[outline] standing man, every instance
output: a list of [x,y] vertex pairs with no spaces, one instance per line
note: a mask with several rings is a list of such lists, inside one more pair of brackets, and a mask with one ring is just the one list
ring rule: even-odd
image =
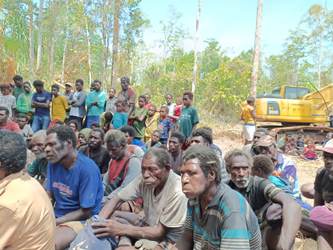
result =
[[134,91],[129,85],[130,85],[130,81],[128,77],[126,76],[125,76],[121,78],[121,86],[122,90],[118,95],[118,99],[121,99],[126,102],[127,107],[126,110],[127,111],[129,116],[130,116],[133,111],[134,111],[136,99],[136,95]]
[[181,168],[181,173],[182,189],[187,198],[189,198],[185,229],[182,237],[177,244],[178,249],[186,250],[195,249],[249,249],[254,250],[261,249],[261,234],[257,219],[250,206],[243,196],[229,187],[225,184],[221,182],[220,167],[219,160],[213,150],[207,147],[199,145],[193,145],[185,153],[183,159],[184,163]]
[[15,84],[14,91],[13,89],[13,94],[15,97],[17,101],[18,96],[23,93],[24,93],[23,84],[23,77],[19,75],[15,75],[13,78],[13,80]]
[[115,96],[116,92],[116,89],[115,88],[111,88],[109,91],[109,97],[106,102],[105,112],[110,112],[114,115],[116,111],[116,107],[117,97]]
[[168,116],[171,117],[174,115],[174,109],[176,105],[177,104],[173,103],[173,96],[170,94],[168,94],[165,96],[166,100],[166,105],[168,108]]
[[244,134],[245,142],[244,144],[246,145],[251,143],[253,139],[255,131],[256,131],[255,118],[256,120],[255,111],[255,98],[251,96],[247,98],[247,104],[242,108],[241,119],[244,123],[244,128],[243,132]]
[[35,132],[41,129],[47,129],[49,125],[50,121],[50,106],[51,98],[52,98],[50,93],[44,90],[44,82],[40,80],[36,80],[32,83],[36,90],[36,93],[33,94],[32,101],[32,107],[35,108],[35,112],[32,124],[32,128],[34,132]]
[[92,84],[92,89],[93,89],[88,95],[86,100],[87,112],[87,118],[86,116],[87,122],[87,127],[90,128],[92,124],[99,124],[100,122],[100,117],[104,110],[106,98],[106,94],[101,88],[101,84],[102,84],[100,80],[94,80]]
[[186,139],[186,146],[188,146],[190,142],[190,138],[193,130],[194,130],[196,126],[199,122],[199,118],[197,112],[197,111],[192,105],[193,97],[193,93],[191,92],[185,92],[183,95],[183,105],[180,117],[179,118],[179,131],[184,134],[184,135]]
[[1,87],[1,94],[3,95],[0,95],[0,106],[3,106],[8,108],[9,112],[9,117],[12,118],[14,113],[15,113],[16,107],[16,98],[11,93],[11,88],[10,84],[3,84]]
[[66,112],[69,108],[67,98],[64,96],[60,95],[60,86],[56,84],[53,84],[51,88],[51,92],[53,96],[52,100],[52,104],[51,109],[52,107],[52,121],[56,121],[56,120],[64,122],[66,117]]
[[69,103],[70,102],[71,102],[73,98],[73,92],[72,83],[68,82],[66,83],[65,84],[65,90],[64,95]]
[[101,208],[101,203],[103,195],[103,187],[99,169],[95,163],[83,154],[76,152],[76,136],[70,127],[62,125],[52,128],[47,131],[46,145],[45,149],[46,157],[49,162],[47,173],[46,189],[50,197],[55,203],[54,208],[57,226],[55,235],[56,249],[62,249],[66,248],[76,235],[77,231],[83,227],[80,221],[86,220],[93,215],[98,214]]
[[28,82],[24,82],[23,86],[24,92],[20,94],[17,98],[16,103],[16,110],[18,114],[22,114],[32,116],[33,110],[31,104],[32,106],[32,97],[33,95],[31,89],[31,84]]
[[69,114],[69,120],[74,120],[77,122],[79,131],[82,127],[82,121],[84,116],[86,112],[85,107],[86,94],[84,90],[83,89],[84,81],[81,79],[77,79],[75,83],[76,92],[73,94],[73,98],[71,102],[69,103],[71,106]]
[[0,131],[0,216],[1,220],[0,227],[0,249],[34,249],[42,250],[46,249],[55,250],[54,236],[55,230],[55,223],[53,209],[50,201],[42,186],[32,178],[23,170],[26,164],[27,156],[26,144],[21,135],[6,131]]

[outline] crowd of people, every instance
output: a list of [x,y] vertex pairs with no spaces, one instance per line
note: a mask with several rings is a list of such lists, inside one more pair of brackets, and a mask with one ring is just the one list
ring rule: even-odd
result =
[[318,171],[313,189],[302,193],[314,197],[314,207],[303,201],[295,163],[279,150],[274,137],[266,129],[256,129],[254,121],[253,98],[248,99],[248,112],[241,118],[246,121],[246,147],[225,152],[213,141],[212,128],[200,126],[198,112],[192,104],[193,94],[187,91],[174,103],[172,94],[166,94],[164,105],[156,106],[147,94],[137,97],[128,77],[121,77],[121,90],[117,95],[114,87],[109,90],[108,95],[103,91],[101,81],[96,80],[91,83],[89,92],[85,92],[83,79],[75,80],[75,92],[71,83],[66,83],[64,94],[59,84],[52,84],[50,93],[44,89],[44,83],[38,79],[33,82],[34,94],[30,82],[24,82],[22,76],[16,75],[13,79],[14,84],[1,85],[0,109],[0,249],[12,250],[91,249],[107,250],[112,249],[254,249],[292,249],[298,232],[317,240],[319,249],[333,249],[333,140],[329,140],[323,148],[324,167]]

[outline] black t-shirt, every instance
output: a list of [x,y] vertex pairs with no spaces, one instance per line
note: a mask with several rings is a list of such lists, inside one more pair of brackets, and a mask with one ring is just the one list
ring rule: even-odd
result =
[[93,160],[99,168],[101,173],[102,174],[103,174],[107,171],[109,162],[110,162],[110,156],[106,148],[102,146],[100,150],[94,152],[94,151],[89,150],[89,146],[85,146],[79,151],[81,152]]
[[324,167],[317,172],[317,174],[315,180],[314,187],[315,191],[322,195],[322,199],[326,202],[332,202],[333,200],[333,179],[330,179],[329,174]]

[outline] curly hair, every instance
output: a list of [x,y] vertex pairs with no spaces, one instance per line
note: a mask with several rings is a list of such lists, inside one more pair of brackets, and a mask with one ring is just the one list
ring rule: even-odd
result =
[[114,129],[112,129],[107,132],[105,136],[105,143],[107,144],[112,143],[116,143],[118,145],[122,146],[126,146],[127,144],[127,140],[125,135],[122,131]]
[[246,158],[250,168],[252,168],[253,164],[253,157],[252,159],[251,155],[244,151],[239,149],[235,149],[230,151],[229,151],[224,158],[226,167],[226,168],[230,173],[230,169],[232,166],[232,162],[234,157],[241,156],[245,157]]
[[194,159],[198,159],[199,161],[200,167],[204,173],[206,177],[207,177],[210,172],[214,172],[216,177],[215,181],[218,185],[221,181],[221,174],[220,163],[219,159],[214,151],[210,148],[206,146],[200,145],[193,145],[188,148],[185,152],[183,156],[183,163],[184,163],[189,160]]
[[76,136],[74,132],[69,126],[64,125],[60,125],[48,129],[47,131],[47,135],[54,133],[56,134],[59,141],[63,143],[69,140],[72,142],[73,149],[74,148],[76,148],[77,142]]
[[170,169],[171,167],[171,157],[167,150],[162,148],[151,148],[145,153],[144,158],[150,156],[154,158],[156,164],[161,168],[165,168]]
[[173,137],[177,138],[180,144],[183,144],[185,141],[185,136],[180,132],[174,131],[176,132],[172,132],[170,136],[170,138]]
[[25,167],[27,158],[27,151],[26,144],[22,136],[16,133],[11,132],[7,131],[0,131],[0,168],[4,170],[7,174],[11,174],[16,173],[20,171]]
[[253,157],[253,169],[259,169],[266,175],[271,175],[274,170],[274,165],[270,157],[269,157],[265,155],[257,155]]
[[206,143],[211,144],[212,144],[213,140],[211,131],[207,128],[199,128],[195,129],[192,133],[192,137],[200,136],[204,139]]

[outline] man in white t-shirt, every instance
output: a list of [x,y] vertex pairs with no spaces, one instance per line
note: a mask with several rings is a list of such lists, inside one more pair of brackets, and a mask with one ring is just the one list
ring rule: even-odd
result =
[[9,111],[9,116],[10,118],[13,117],[13,113],[15,112],[16,106],[16,98],[11,93],[11,88],[9,84],[3,84],[1,87],[1,91],[2,95],[0,97],[0,106],[6,107]]
[[[120,240],[117,246],[130,246],[131,242],[128,238],[139,240],[136,244],[149,244],[149,246],[159,245],[164,249],[166,245],[171,244],[177,241],[181,234],[183,225],[185,221],[187,208],[187,199],[181,189],[181,178],[171,170],[170,163],[170,155],[165,149],[157,148],[152,148],[144,156],[142,162],[142,174],[117,193],[104,207],[99,215],[106,219],[113,215],[107,222],[103,222],[93,223],[92,226],[97,237],[114,236],[119,236]],[[115,212],[116,208],[121,202],[132,200],[143,197],[143,203],[144,217],[141,221],[138,215],[132,214],[132,219],[128,219],[123,223],[119,222],[119,218],[130,218],[130,216],[125,216],[126,212]]]

